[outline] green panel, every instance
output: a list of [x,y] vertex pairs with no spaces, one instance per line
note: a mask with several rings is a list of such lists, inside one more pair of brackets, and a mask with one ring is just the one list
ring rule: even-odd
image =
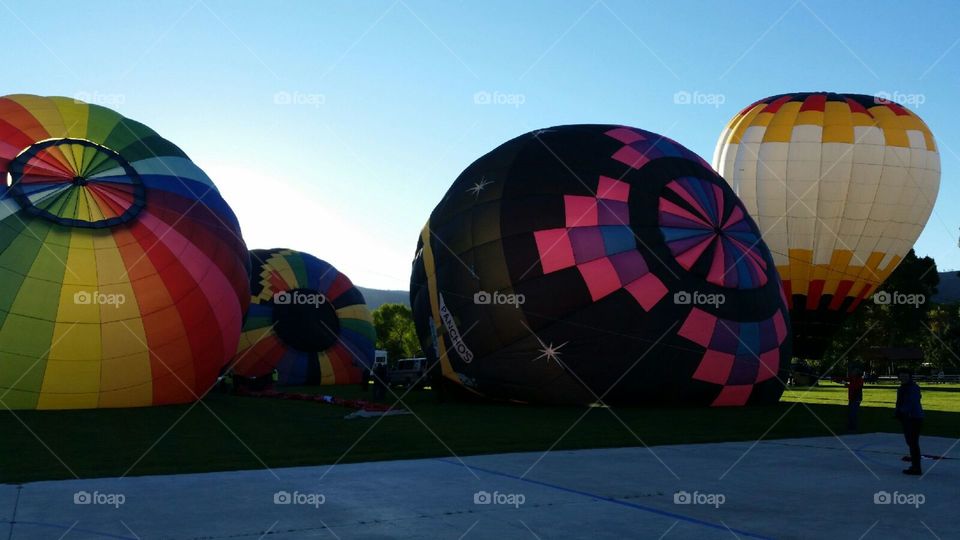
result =
[[[16,236],[0,253],[0,266],[23,275],[27,275],[38,253],[43,247],[43,242],[48,229],[32,227],[30,231]],[[33,224],[39,220],[32,220]]]
[[88,129],[88,133],[86,138],[92,142],[101,143],[106,140],[117,125],[123,118],[117,113],[107,108],[96,105],[89,105]]
[[[0,384],[0,402],[8,408],[12,410],[27,410],[36,408],[39,396],[39,392],[33,392],[14,390],[7,390]],[[41,366],[45,368],[45,364]],[[38,365],[38,369],[42,367]]]
[[31,277],[27,277],[22,283],[11,310],[11,313],[51,321],[56,320],[59,307],[61,288],[61,284]]
[[25,356],[5,353],[0,361],[0,402],[12,409],[32,409],[36,407],[45,370],[46,356],[41,359],[36,356]]
[[369,322],[356,319],[340,319],[340,325],[344,328],[349,329],[372,340],[376,340],[375,329]]
[[302,257],[296,253],[288,254],[283,257],[294,272],[297,282],[297,287],[307,287],[309,284],[309,276]]
[[267,327],[273,324],[273,320],[271,316],[258,317],[248,316],[245,323],[244,328],[260,328]]
[[58,204],[54,205],[47,209],[47,211],[54,215],[66,218],[76,218],[78,201],[78,189],[71,189],[66,191],[63,197],[59,199]]
[[20,235],[24,228],[24,224],[21,216],[14,214],[0,222],[0,254]]
[[158,157],[188,157],[178,147],[166,140],[156,135],[143,138],[133,142],[127,146],[116,150],[129,162],[133,163],[140,160]]
[[108,160],[109,155],[94,148],[87,146],[83,147],[83,155],[81,169],[81,174],[85,176],[92,176],[91,171],[95,170],[99,165]]
[[[45,359],[49,351],[55,326],[55,321],[43,320],[22,316],[11,312],[7,317],[2,328],[0,328],[0,349],[6,353],[11,353],[36,359],[41,357]],[[4,361],[12,356],[4,353],[3,357]]]

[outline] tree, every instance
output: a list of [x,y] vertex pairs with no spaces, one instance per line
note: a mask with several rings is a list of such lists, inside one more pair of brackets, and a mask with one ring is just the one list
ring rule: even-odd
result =
[[835,364],[842,370],[848,365],[861,363],[867,348],[874,347],[923,347],[925,353],[932,349],[931,334],[929,329],[928,313],[931,309],[930,299],[936,293],[939,277],[934,259],[930,257],[918,258],[912,248],[887,280],[851,314],[844,321],[820,365],[823,370]]
[[405,305],[393,303],[388,303],[382,305],[372,312],[372,316],[377,335],[376,348],[387,351],[390,360],[407,357],[418,356],[420,352],[420,344],[416,334],[411,309]]

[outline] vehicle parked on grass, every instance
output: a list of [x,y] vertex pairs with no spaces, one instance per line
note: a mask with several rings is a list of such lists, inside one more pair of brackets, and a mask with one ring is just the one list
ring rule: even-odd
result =
[[390,369],[388,378],[391,385],[399,385],[406,386],[415,385],[421,388],[428,384],[424,375],[427,365],[426,358],[422,357],[412,358],[399,359],[394,367]]

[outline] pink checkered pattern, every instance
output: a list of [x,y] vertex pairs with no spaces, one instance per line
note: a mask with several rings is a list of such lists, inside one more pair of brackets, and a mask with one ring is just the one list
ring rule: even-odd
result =
[[606,245],[601,228],[626,228],[629,232],[629,215],[627,204],[629,198],[630,184],[600,175],[595,196],[564,195],[565,228],[535,231],[534,235],[543,272],[547,274],[576,266],[589,290],[593,301],[597,301],[621,289],[626,289],[646,311],[650,311],[667,293],[667,288],[657,277],[650,272],[640,252],[635,249],[624,250],[619,244],[615,247]]
[[693,376],[694,379],[724,386],[711,406],[737,406],[746,404],[755,385],[775,377],[779,371],[780,349],[787,335],[787,329],[783,313],[780,309],[768,320],[757,323],[740,323],[719,318],[700,309],[693,307],[677,334],[705,348],[702,358]]

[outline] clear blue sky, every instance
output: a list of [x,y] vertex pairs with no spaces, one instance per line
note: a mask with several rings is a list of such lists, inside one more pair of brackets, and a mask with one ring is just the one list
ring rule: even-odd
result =
[[[916,251],[935,257],[942,270],[960,268],[957,200],[960,169],[960,29],[957,2],[859,2],[838,8],[833,1],[631,2],[612,0],[436,1],[396,0],[272,2],[257,3],[204,0],[148,2],[0,1],[5,43],[0,92],[76,96],[106,105],[147,124],[181,147],[212,176],[239,216],[249,247],[288,247],[307,250],[339,267],[361,285],[405,289],[419,229],[454,178],[474,159],[508,139],[532,129],[566,123],[623,123],[666,134],[710,160],[721,128],[740,108],[766,95],[807,90],[897,94],[923,103],[910,106],[929,124],[940,144],[943,174],[938,202]],[[722,105],[674,105],[674,94],[681,91],[724,96]],[[476,104],[478,91],[508,104]]]

